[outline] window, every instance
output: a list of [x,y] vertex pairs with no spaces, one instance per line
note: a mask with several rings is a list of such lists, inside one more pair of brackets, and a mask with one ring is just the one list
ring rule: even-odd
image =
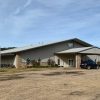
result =
[[73,59],[70,59],[68,60],[69,66],[73,66],[74,64],[74,63]]
[[60,65],[60,59],[58,59],[58,65]]
[[68,48],[73,48],[74,46],[72,42],[68,43]]

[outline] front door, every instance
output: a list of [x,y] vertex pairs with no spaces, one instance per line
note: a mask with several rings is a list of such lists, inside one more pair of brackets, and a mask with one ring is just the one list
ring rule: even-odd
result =
[[69,67],[73,67],[74,65],[74,60],[72,59],[68,59],[68,63]]

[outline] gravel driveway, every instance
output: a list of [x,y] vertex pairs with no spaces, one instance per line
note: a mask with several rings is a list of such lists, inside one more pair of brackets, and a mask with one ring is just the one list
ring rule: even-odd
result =
[[0,74],[0,100],[100,100],[100,70],[71,70],[61,69],[57,68],[59,69],[54,70],[36,71],[24,72],[12,74]]

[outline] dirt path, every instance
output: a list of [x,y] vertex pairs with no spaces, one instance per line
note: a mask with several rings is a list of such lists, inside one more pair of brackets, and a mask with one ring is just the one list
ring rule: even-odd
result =
[[100,100],[100,70],[68,70],[58,69],[56,70],[52,70],[29,72],[25,72],[13,74],[9,74],[0,75],[0,100]]

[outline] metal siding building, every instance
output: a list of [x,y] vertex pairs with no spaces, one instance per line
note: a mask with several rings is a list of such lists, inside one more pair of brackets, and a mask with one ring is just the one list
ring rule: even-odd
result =
[[81,62],[82,59],[84,59],[84,60],[88,58],[93,60],[98,59],[99,61],[98,55],[100,55],[100,49],[96,47],[92,47],[94,46],[81,40],[76,38],[68,40],[52,43],[43,45],[35,46],[28,46],[20,48],[16,48],[8,50],[5,50],[1,52],[1,58],[2,64],[10,64],[15,65],[16,68],[21,67],[27,66],[26,65],[26,61],[29,57],[32,60],[38,60],[40,57],[41,61],[41,64],[46,65],[48,64],[46,64],[48,60],[49,59],[53,59],[51,60],[55,62],[55,64],[58,64],[58,60],[59,62],[59,66],[68,67],[74,67],[79,68],[79,66]]

